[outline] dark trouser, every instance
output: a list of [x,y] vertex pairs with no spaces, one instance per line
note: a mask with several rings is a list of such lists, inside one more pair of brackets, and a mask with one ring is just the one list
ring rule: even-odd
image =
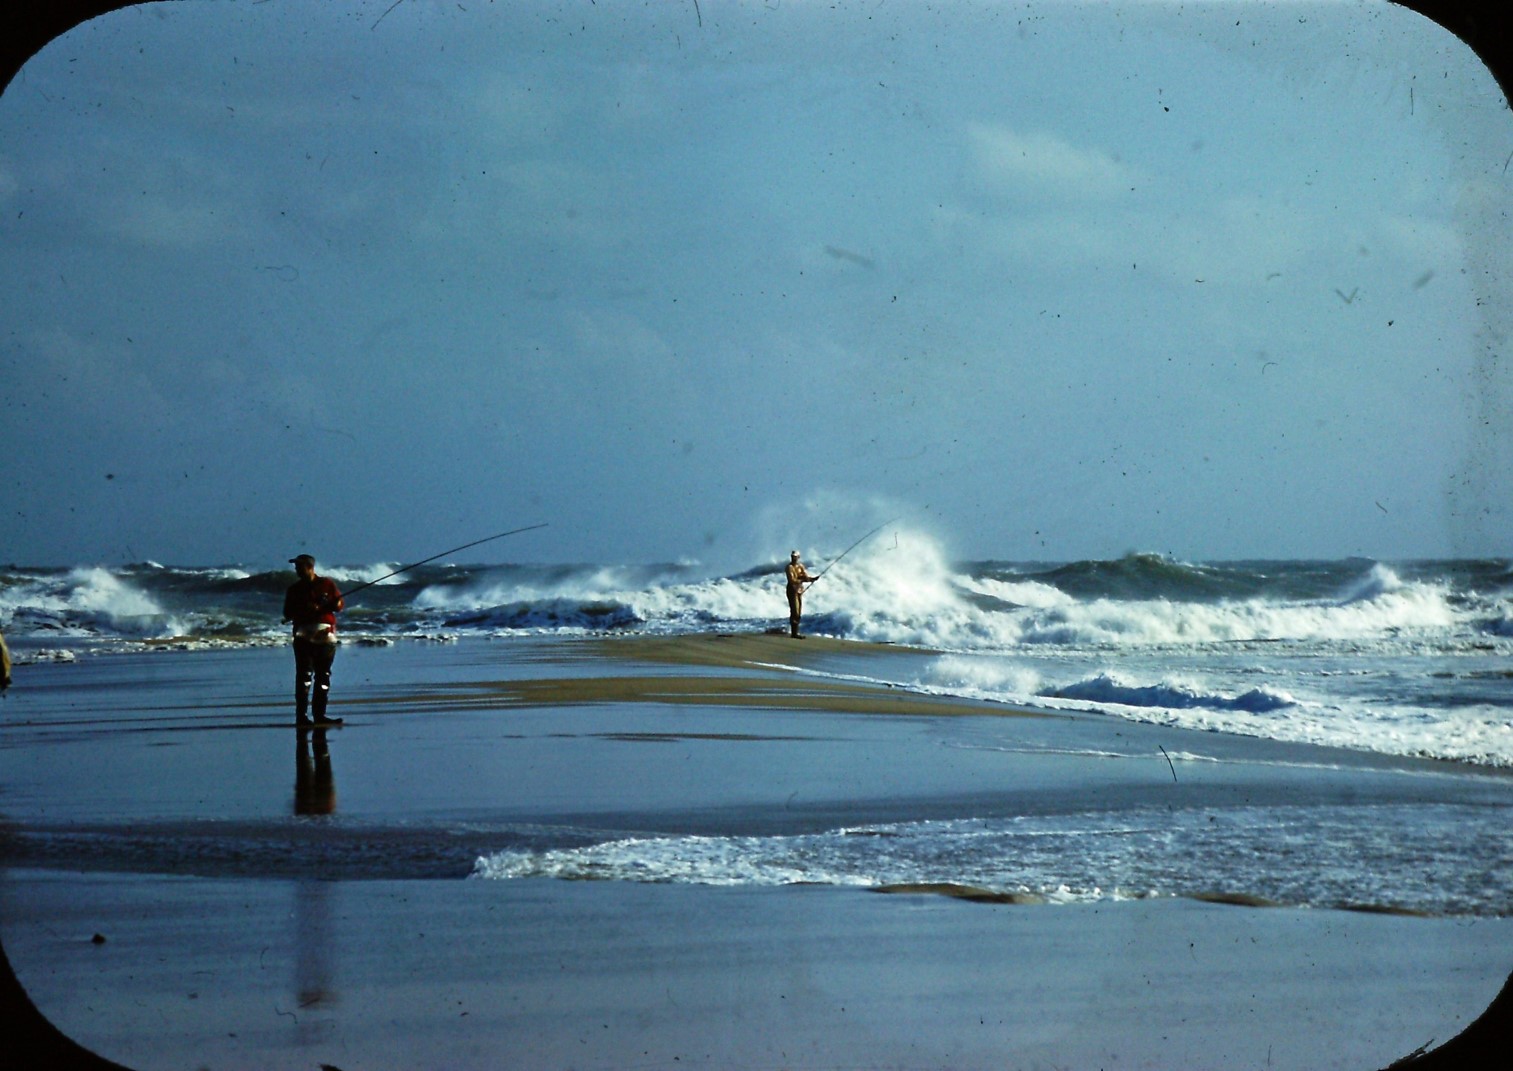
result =
[[[336,650],[336,643],[313,642],[296,636],[293,642],[296,666],[295,701],[297,718],[307,717],[307,709],[317,720],[325,718],[332,666]],[[311,692],[312,681],[314,685],[313,698]]]
[[789,608],[789,615],[791,635],[797,636],[802,612],[802,589],[788,588],[787,593]]

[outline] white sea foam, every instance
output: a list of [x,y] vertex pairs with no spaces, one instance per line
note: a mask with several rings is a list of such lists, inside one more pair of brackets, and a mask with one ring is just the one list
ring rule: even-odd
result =
[[926,692],[939,692],[1042,709],[1087,711],[1186,730],[1211,731],[1408,757],[1431,757],[1496,766],[1513,766],[1513,716],[1497,685],[1503,677],[1478,671],[1457,679],[1404,677],[1415,664],[1409,656],[1385,661],[1371,655],[1366,668],[1349,668],[1347,654],[1324,666],[1306,651],[1289,663],[1279,656],[1263,666],[1236,659],[1224,664],[1188,658],[1182,670],[1166,655],[1121,656],[1122,668],[1113,669],[1097,655],[1045,659],[1007,654],[942,655],[924,664],[914,679],[896,682]]
[[780,576],[769,576],[758,579],[721,578],[634,590],[616,589],[611,596],[629,604],[642,619],[650,622],[667,620],[676,621],[692,618],[714,621],[749,621],[778,616],[779,607],[784,607],[783,581]]
[[1114,675],[1099,674],[1094,677],[1042,693],[1047,698],[1088,700],[1095,703],[1139,707],[1158,707],[1182,709],[1205,708],[1222,711],[1240,711],[1261,714],[1296,705],[1296,701],[1286,694],[1263,688],[1255,688],[1238,695],[1213,694],[1194,684],[1177,681],[1166,681],[1154,684],[1136,684],[1127,682]]
[[1323,906],[1378,904],[1439,913],[1505,914],[1513,909],[1513,868],[1504,835],[1507,816],[1501,808],[1414,803],[1393,805],[1130,810],[886,824],[788,836],[674,836],[623,838],[581,847],[504,851],[477,858],[472,876],[487,880],[543,878],[721,885],[777,885],[803,883],[869,887],[906,884],[948,884],[1037,896],[1054,903],[1237,892],[1293,904]]
[[1018,640],[1023,643],[1133,645],[1297,641],[1369,641],[1407,630],[1417,633],[1440,631],[1453,627],[1457,621],[1441,590],[1424,585],[1411,585],[1369,597],[1359,596],[1344,601],[1283,604],[1260,600],[1219,602],[1215,604],[1153,600],[1131,602],[1100,599],[1061,606],[1022,620]]
[[933,660],[923,671],[919,683],[924,686],[971,698],[1001,699],[1007,702],[1024,702],[1041,691],[1043,678],[1039,671],[1013,659],[947,655]]
[[1383,595],[1400,591],[1404,586],[1403,580],[1390,568],[1380,563],[1374,563],[1367,574],[1348,589],[1340,600],[1345,603],[1375,600]]
[[1010,581],[988,578],[962,577],[959,582],[964,589],[993,597],[1006,604],[1037,609],[1046,609],[1073,605],[1077,602],[1074,597],[1050,585],[1030,580]]
[[171,636],[184,630],[183,618],[166,612],[159,602],[133,581],[104,567],[79,567],[66,572],[37,577],[7,586],[0,594],[0,613],[9,628],[54,637],[84,638],[98,635],[133,637]]
[[381,562],[367,565],[353,566],[319,566],[317,571],[336,582],[340,588],[344,588],[367,584],[377,586],[392,585],[397,586],[404,583],[404,573],[394,577],[388,575],[402,568],[401,562]]
[[164,612],[154,600],[102,567],[74,569],[66,579],[71,587],[66,594],[66,606],[72,610],[105,614],[113,619],[158,615]]
[[77,660],[77,655],[73,650],[65,648],[43,648],[27,652],[17,652],[13,660],[18,665],[48,662],[73,663]]
[[657,883],[687,883],[713,885],[778,885],[811,882],[862,886],[875,883],[871,876],[828,869],[820,861],[817,850],[824,838],[806,837],[773,838],[688,836],[619,839],[586,847],[540,851],[510,850],[477,859],[473,874],[478,878],[495,879],[544,876],[570,880],[622,880]]
[[1497,766],[1513,766],[1513,726],[1506,709],[1494,706],[1430,709],[1413,706],[1375,707],[1358,702],[1331,704],[1301,702],[1261,690],[1233,697],[1199,695],[1188,687],[1167,685],[1132,686],[1103,675],[1037,696],[1038,703],[1057,709],[1076,709],[1103,712],[1131,720],[1189,730],[1218,732],[1410,757],[1430,757]]

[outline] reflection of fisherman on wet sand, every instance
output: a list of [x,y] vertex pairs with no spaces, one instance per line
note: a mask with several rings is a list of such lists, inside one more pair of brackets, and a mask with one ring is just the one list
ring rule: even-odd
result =
[[793,549],[789,563],[786,567],[786,591],[789,608],[790,634],[795,638],[803,638],[798,631],[802,614],[802,604],[805,584],[811,584],[818,578],[809,574],[800,559],[800,552]]
[[[295,1041],[300,1046],[329,1044],[335,1024],[329,1015],[317,1014],[317,1009],[333,1007],[341,1002],[334,973],[332,907],[330,900],[333,883],[323,879],[300,879],[292,885],[295,953],[294,997],[297,1010]],[[335,1068],[329,1064],[320,1064],[322,1068]]]
[[301,729],[297,735],[296,772],[294,810],[295,815],[323,815],[335,813],[334,779],[325,730],[317,729],[312,732]]
[[[296,951],[295,977],[296,1001],[301,1013],[297,1021],[299,1044],[307,1045],[326,1040],[330,1021],[304,1014],[305,1009],[338,1003],[332,975],[330,904],[328,898],[329,882],[321,878],[298,880],[294,886],[295,947]],[[296,772],[293,810],[296,816],[319,816],[333,814],[336,808],[334,781],[325,729],[301,729],[297,733]]]

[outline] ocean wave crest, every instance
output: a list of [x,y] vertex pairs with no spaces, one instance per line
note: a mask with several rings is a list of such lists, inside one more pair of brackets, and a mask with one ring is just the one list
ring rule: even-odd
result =
[[1166,682],[1150,685],[1129,684],[1109,674],[1101,674],[1083,681],[1037,693],[1046,698],[1082,700],[1103,704],[1116,704],[1125,706],[1188,709],[1196,708],[1263,713],[1294,706],[1296,702],[1290,695],[1265,688],[1255,688],[1234,696],[1206,693],[1187,685]]
[[4,594],[4,607],[16,631],[78,636],[106,634],[135,637],[171,636],[184,627],[181,621],[133,583],[104,567],[86,566],[9,587]]
[[1161,600],[1127,601],[1100,599],[1050,608],[1023,619],[1017,641],[1027,644],[1056,645],[1100,644],[1104,645],[1367,640],[1410,631],[1443,630],[1455,627],[1458,618],[1440,587],[1423,584],[1402,584],[1367,595],[1363,592],[1344,601],[1284,603],[1262,600],[1210,603]]
[[644,619],[626,604],[610,601],[589,601],[560,598],[537,601],[522,601],[449,616],[441,623],[450,628],[521,630],[543,629],[548,630],[575,629],[594,631],[620,629],[643,623]]
[[1347,604],[1377,600],[1384,595],[1397,592],[1403,589],[1405,583],[1392,569],[1379,563],[1374,563],[1366,575],[1354,582],[1342,595],[1341,602]]
[[1217,567],[1179,561],[1157,553],[1135,552],[1118,559],[1078,561],[1057,567],[1044,574],[1042,579],[1063,592],[1075,595],[1101,595],[1122,598],[1148,598],[1154,596],[1193,598],[1217,597],[1233,593],[1233,582]]

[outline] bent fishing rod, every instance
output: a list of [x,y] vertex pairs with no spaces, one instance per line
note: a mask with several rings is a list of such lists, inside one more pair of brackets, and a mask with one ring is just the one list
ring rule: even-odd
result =
[[393,577],[438,559],[478,545],[508,536],[536,529],[547,527],[545,522],[496,534],[452,548],[402,567],[373,580],[360,585],[343,594],[343,599],[349,598],[353,594]]
[[808,585],[810,588],[843,558],[858,546],[886,527],[896,522],[900,518],[895,518],[881,524],[864,535],[853,543],[834,559],[811,580]]

